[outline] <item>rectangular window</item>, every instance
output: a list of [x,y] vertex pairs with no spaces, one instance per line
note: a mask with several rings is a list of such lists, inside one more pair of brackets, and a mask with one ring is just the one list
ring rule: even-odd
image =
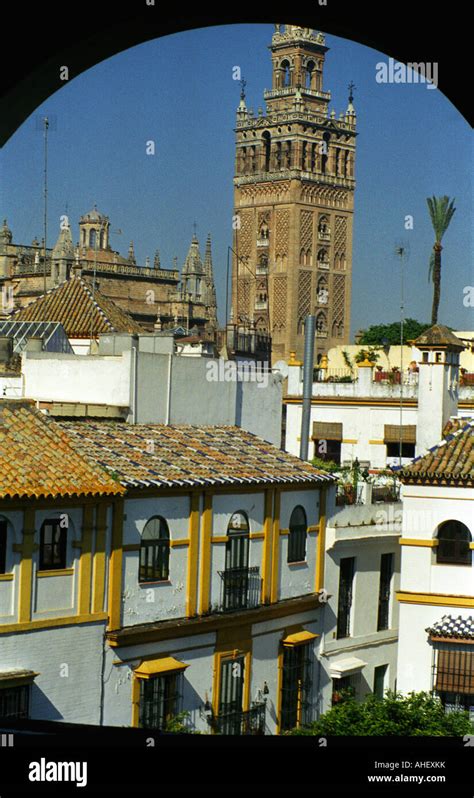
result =
[[139,727],[164,730],[168,721],[178,713],[178,704],[180,697],[181,679],[183,674],[171,673],[140,680]]
[[389,628],[389,618],[390,600],[391,584],[393,572],[394,555],[391,553],[381,555],[378,610],[377,631],[385,630]]
[[284,646],[282,676],[281,715],[280,731],[288,730],[309,724],[313,719],[312,714],[312,690],[314,658],[312,642],[306,644],[294,646]]
[[338,606],[337,629],[337,639],[350,636],[350,620],[353,592],[353,584],[355,565],[355,557],[341,558],[340,565]]
[[39,570],[62,569],[66,567],[67,527],[60,527],[60,519],[48,519],[42,525],[40,535],[40,559]]
[[375,696],[380,699],[384,698],[385,681],[388,665],[382,665],[374,668],[374,686],[373,691]]
[[7,539],[7,523],[5,519],[0,519],[0,573],[6,573],[6,561]]
[[469,697],[474,703],[474,652],[457,650],[442,649],[437,652],[437,661],[434,670],[434,689],[441,697],[449,695],[455,695]]
[[[406,443],[402,442],[402,449],[401,454],[402,458],[408,458],[413,459],[415,456],[415,443]],[[398,457],[400,456],[400,446],[399,442],[388,442],[387,445],[387,458]]]
[[242,733],[244,680],[245,676],[245,659],[243,655],[232,659],[224,659],[221,663],[221,675],[219,701],[217,724],[217,731],[221,734],[239,735]]
[[29,684],[4,689],[0,689],[0,718],[29,719],[29,702],[31,685]]
[[332,706],[347,698],[356,696],[358,682],[360,681],[360,674],[354,674],[347,676],[332,679],[333,688],[332,699]]

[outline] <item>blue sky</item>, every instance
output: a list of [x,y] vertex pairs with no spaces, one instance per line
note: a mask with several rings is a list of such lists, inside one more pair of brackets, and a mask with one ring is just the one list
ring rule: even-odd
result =
[[[75,242],[78,238],[78,218],[95,204],[110,217],[112,230],[123,230],[110,236],[112,247],[126,255],[131,238],[139,264],[159,248],[162,266],[171,267],[174,255],[182,266],[196,222],[202,253],[208,231],[212,234],[214,263],[221,321],[224,314],[227,247],[232,242],[232,218],[235,114],[240,88],[231,71],[238,64],[247,81],[247,105],[256,109],[263,104],[263,89],[271,87],[271,64],[269,48],[273,25],[228,25],[189,31],[147,42],[104,61],[69,81],[31,115],[4,147],[1,160],[0,216],[7,218],[16,242],[30,243],[34,236],[42,237],[43,136],[36,126],[38,115],[56,117],[56,128],[49,133],[49,182],[48,245],[54,243],[67,202]],[[445,194],[456,199],[456,212],[443,242],[442,291],[439,321],[458,329],[473,329],[472,309],[463,307],[463,287],[474,284],[472,249],[472,132],[467,122],[444,95],[421,84],[382,84],[375,82],[376,64],[390,56],[345,39],[329,35],[323,89],[332,91],[332,105],[337,115],[347,107],[347,84],[353,79],[358,125],[353,265],[352,330],[399,318],[400,268],[394,253],[397,242],[408,242],[410,253],[405,265],[405,315],[424,321],[430,319],[432,288],[426,275],[433,236],[425,197]],[[405,215],[414,216],[414,230],[404,230]],[[146,155],[146,141],[155,140],[155,156]]]

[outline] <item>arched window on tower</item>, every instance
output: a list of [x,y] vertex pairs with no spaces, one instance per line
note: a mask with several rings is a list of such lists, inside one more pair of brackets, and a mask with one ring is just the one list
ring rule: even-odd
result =
[[321,161],[321,170],[324,175],[328,169],[328,162],[330,147],[330,135],[327,131],[323,136],[323,140],[325,144],[322,154]]
[[315,64],[314,61],[309,61],[306,66],[305,73],[305,87],[309,89],[315,88],[314,87]]
[[105,245],[105,231],[103,230],[101,230],[100,235],[100,249],[104,249]]
[[315,172],[317,169],[317,146],[316,144],[312,144],[311,151],[311,172]]
[[316,329],[317,333],[327,333],[327,321],[326,314],[322,311],[317,314],[316,319]]
[[286,165],[285,163],[286,168],[291,168],[292,162],[292,143],[289,139],[286,143]]
[[344,153],[344,162],[343,173],[345,177],[349,177],[349,152],[347,149]]
[[82,232],[82,246],[86,246],[86,231],[83,227]]
[[282,157],[281,142],[277,142],[276,147],[276,167],[277,169],[281,169],[282,161]]
[[252,145],[250,152],[250,169],[252,173],[256,171],[256,147]]
[[89,246],[91,249],[95,249],[97,237],[97,234],[95,229],[91,229],[89,233]]
[[284,60],[281,64],[282,78],[282,86],[287,87],[291,86],[291,79],[290,64],[288,60]]
[[306,171],[306,167],[307,153],[308,145],[307,141],[303,141],[302,146],[302,154],[301,167],[303,171]]
[[264,171],[266,172],[270,171],[271,151],[271,136],[268,131],[264,131],[262,135],[263,146],[264,152]]

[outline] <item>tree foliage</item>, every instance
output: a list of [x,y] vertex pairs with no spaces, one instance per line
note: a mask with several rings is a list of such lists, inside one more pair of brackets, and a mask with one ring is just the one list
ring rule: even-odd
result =
[[295,729],[287,733],[294,735],[390,736],[461,736],[474,733],[474,725],[469,719],[469,713],[464,711],[455,711],[446,713],[439,699],[426,692],[412,693],[407,696],[388,690],[382,700],[371,694],[362,702],[357,702],[351,695],[345,696],[343,700],[336,704],[316,722],[305,728]]
[[[373,325],[364,330],[359,342],[361,345],[384,346],[384,338],[387,342],[387,345],[400,345],[400,322],[394,322],[389,324]],[[431,326],[429,323],[422,323],[410,318],[404,321],[403,330],[403,339],[405,343],[416,338]]]

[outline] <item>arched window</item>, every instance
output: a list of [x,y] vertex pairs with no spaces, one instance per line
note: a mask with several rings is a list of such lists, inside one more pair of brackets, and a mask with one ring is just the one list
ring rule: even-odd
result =
[[265,131],[262,135],[263,144],[264,150],[264,171],[270,171],[271,149],[271,136],[269,132]]
[[48,519],[43,522],[40,532],[39,570],[62,569],[66,567],[68,521],[68,516],[63,515],[59,518]]
[[467,526],[460,522],[455,520],[450,520],[440,525],[437,536],[438,540],[438,545],[436,548],[436,559],[437,563],[471,565],[472,561],[472,550],[469,548],[472,538],[471,534]]
[[324,312],[321,312],[317,314],[316,319],[316,328],[317,332],[322,333],[328,332],[327,331],[327,321],[326,316]]
[[323,140],[325,144],[324,148],[322,148],[321,169],[322,173],[326,173],[328,165],[328,160],[330,148],[330,134],[326,132],[323,136]]
[[312,83],[313,75],[315,67],[315,63],[313,61],[309,61],[306,66],[305,75],[305,84],[306,88],[312,88]]
[[92,228],[89,232],[89,247],[91,248],[95,248],[96,244],[96,230]]
[[100,248],[103,249],[104,249],[105,239],[105,232],[103,229],[100,234]]
[[146,582],[167,580],[169,577],[169,566],[170,536],[168,526],[165,519],[159,516],[150,518],[144,527],[141,538],[139,570],[139,582]]
[[306,560],[307,519],[305,511],[302,506],[296,506],[292,512],[289,527],[288,552],[287,563],[302,562]]
[[282,87],[289,87],[291,84],[291,80],[290,65],[289,61],[285,60],[281,63],[282,77]]

